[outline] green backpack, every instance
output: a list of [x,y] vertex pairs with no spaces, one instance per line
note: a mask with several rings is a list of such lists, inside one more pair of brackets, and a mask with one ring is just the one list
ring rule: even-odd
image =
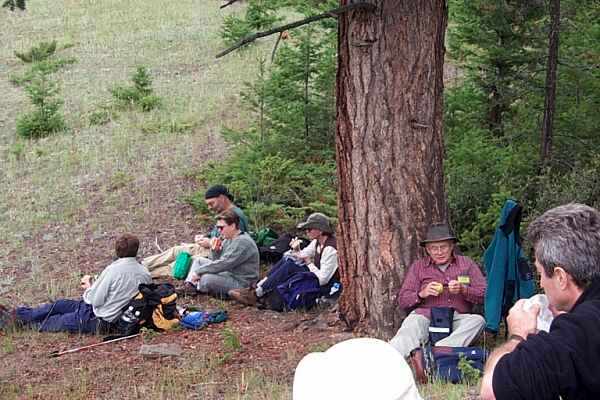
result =
[[258,231],[252,235],[255,242],[258,246],[269,246],[272,242],[278,238],[278,234],[270,228],[263,228]]
[[192,256],[187,252],[180,252],[176,258],[174,265],[172,269],[172,274],[175,279],[182,280],[186,278],[189,272],[191,266],[192,260]]

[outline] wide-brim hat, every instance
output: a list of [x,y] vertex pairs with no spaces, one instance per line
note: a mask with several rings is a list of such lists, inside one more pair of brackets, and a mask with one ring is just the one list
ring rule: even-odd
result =
[[360,399],[395,400],[421,400],[410,368],[401,354],[388,343],[378,339],[370,338],[354,338],[336,344],[324,352],[309,353],[300,361],[295,371],[293,386],[293,400],[314,400],[335,399],[356,400]]
[[428,243],[450,240],[457,242],[459,241],[452,231],[450,227],[446,224],[434,224],[429,227],[426,236],[424,240],[420,241],[420,246],[424,247]]
[[310,229],[312,228],[317,229],[325,233],[333,233],[333,229],[330,221],[328,217],[321,213],[314,213],[309,215],[306,221],[298,224],[297,227],[299,229]]

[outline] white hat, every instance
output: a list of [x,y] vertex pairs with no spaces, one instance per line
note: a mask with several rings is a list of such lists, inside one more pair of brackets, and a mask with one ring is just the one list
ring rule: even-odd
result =
[[349,400],[357,399],[390,400],[422,400],[419,394],[410,368],[401,354],[388,343],[378,339],[368,338],[355,338],[338,343],[324,352],[309,353],[299,363],[295,372],[293,387],[293,400],[334,400],[338,399]]

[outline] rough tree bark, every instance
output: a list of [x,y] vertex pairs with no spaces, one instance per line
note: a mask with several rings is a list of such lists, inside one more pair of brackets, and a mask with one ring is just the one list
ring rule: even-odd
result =
[[559,46],[560,16],[560,0],[550,0],[550,17],[551,19],[549,33],[549,45],[547,65],[546,84],[545,102],[541,136],[540,168],[544,168],[550,159],[552,151],[553,128],[556,94],[556,81]]
[[[406,269],[417,256],[419,239],[431,222],[445,220],[446,214],[443,173],[443,148],[442,110],[444,40],[447,18],[447,6],[444,0],[373,0],[377,11],[353,11],[339,17],[339,53],[337,79],[337,131],[336,138],[339,187],[338,193],[339,215],[338,248],[341,274],[344,290],[340,305],[341,317],[353,328],[381,337],[391,337],[403,317],[396,304],[396,297]],[[341,5],[348,4],[348,0],[341,0]]]

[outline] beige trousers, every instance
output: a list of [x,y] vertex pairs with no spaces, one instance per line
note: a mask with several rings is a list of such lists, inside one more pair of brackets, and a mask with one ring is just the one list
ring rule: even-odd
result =
[[158,254],[147,257],[142,260],[142,264],[150,271],[152,278],[171,275],[172,268],[177,255],[184,251],[190,253],[194,260],[203,257],[208,257],[210,250],[194,243],[183,243],[179,245],[172,247]]
[[[428,341],[429,335],[428,331],[430,320],[425,316],[412,312],[406,317],[396,335],[388,342],[405,357],[409,356],[411,351],[419,347]],[[453,322],[452,333],[447,337],[434,344],[438,346],[462,347],[469,346],[474,339],[480,334],[485,325],[485,320],[481,315],[473,314],[461,314],[455,311]]]

